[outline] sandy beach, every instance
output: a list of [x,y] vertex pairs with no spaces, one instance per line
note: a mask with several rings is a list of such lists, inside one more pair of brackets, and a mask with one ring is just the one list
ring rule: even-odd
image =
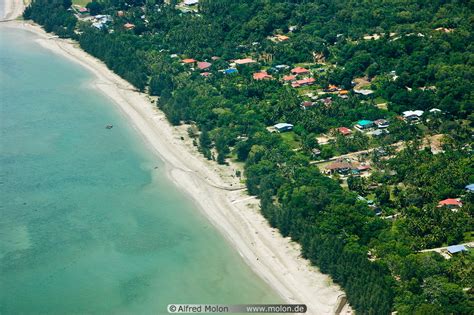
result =
[[[107,68],[102,62],[82,51],[74,41],[55,38],[44,32],[39,26],[23,21],[11,21],[4,23],[0,26],[22,29],[38,34],[38,43],[54,52],[66,57],[87,69],[95,75],[94,86],[114,101],[118,108],[160,158],[165,161],[169,178],[179,187],[193,198],[203,213],[239,253],[252,269],[289,303],[305,303],[308,307],[308,314],[334,314],[344,293],[329,277],[321,273],[306,260],[300,257],[300,246],[287,238],[283,238],[276,229],[271,228],[260,212],[258,200],[246,194],[243,184],[235,176],[235,166],[221,166],[214,162],[208,161],[200,155],[187,134],[185,126],[174,127],[169,124],[164,114],[156,108],[147,95],[136,91],[131,85]],[[6,0],[5,9],[5,19],[11,20],[18,16],[24,8],[22,0]],[[348,311],[347,305],[344,314]]]
[[3,5],[3,16],[0,17],[0,21],[5,22],[3,21],[8,21],[13,20],[20,16],[23,12],[25,8],[25,2],[22,0],[4,0],[2,1]]

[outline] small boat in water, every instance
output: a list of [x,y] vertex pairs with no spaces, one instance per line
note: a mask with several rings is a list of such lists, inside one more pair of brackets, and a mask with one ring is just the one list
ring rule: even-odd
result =
[[113,125],[109,124],[110,125],[106,125],[105,128],[108,129],[112,129],[113,127]]

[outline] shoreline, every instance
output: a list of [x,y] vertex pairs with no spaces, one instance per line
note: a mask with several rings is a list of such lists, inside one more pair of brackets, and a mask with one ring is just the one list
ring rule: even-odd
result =
[[165,116],[150,100],[146,94],[137,92],[130,84],[111,71],[99,60],[89,55],[81,49],[71,40],[53,38],[37,25],[20,21],[1,23],[5,26],[29,31],[39,36],[38,42],[44,47],[81,65],[94,75],[92,85],[113,101],[117,108],[128,120],[147,144],[165,163],[168,177],[178,188],[191,197],[200,210],[242,257],[254,272],[258,275],[288,303],[305,303],[308,307],[308,314],[333,314],[338,306],[340,296],[344,294],[338,286],[332,283],[330,277],[321,273],[306,260],[300,257],[299,245],[281,236],[277,230],[270,227],[266,219],[260,214],[258,200],[236,189],[236,185],[240,187],[239,179],[234,177],[231,166],[218,166],[216,162],[210,162],[197,152],[186,133],[186,126],[174,127],[169,124]]

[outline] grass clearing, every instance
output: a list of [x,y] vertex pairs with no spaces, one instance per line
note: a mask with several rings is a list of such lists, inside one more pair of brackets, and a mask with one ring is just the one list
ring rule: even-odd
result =
[[286,144],[287,144],[293,149],[297,149],[301,147],[301,144],[298,136],[292,131],[288,132],[283,132],[280,134]]
[[374,99],[375,104],[380,104],[387,103],[387,101],[381,97],[379,96]]
[[74,5],[78,5],[82,7],[84,7],[90,2],[92,2],[92,0],[72,0],[72,2]]

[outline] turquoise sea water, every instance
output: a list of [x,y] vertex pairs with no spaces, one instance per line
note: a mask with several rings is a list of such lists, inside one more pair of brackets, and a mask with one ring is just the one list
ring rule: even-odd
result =
[[[77,65],[44,49],[34,41],[36,36],[27,32],[0,27],[0,314],[164,314],[168,303],[263,303],[281,301],[267,285],[252,272],[238,255],[184,194],[174,187],[165,177],[163,163],[147,149],[139,137],[105,96],[90,87],[92,75]],[[103,127],[110,123],[115,126],[110,131]]]

